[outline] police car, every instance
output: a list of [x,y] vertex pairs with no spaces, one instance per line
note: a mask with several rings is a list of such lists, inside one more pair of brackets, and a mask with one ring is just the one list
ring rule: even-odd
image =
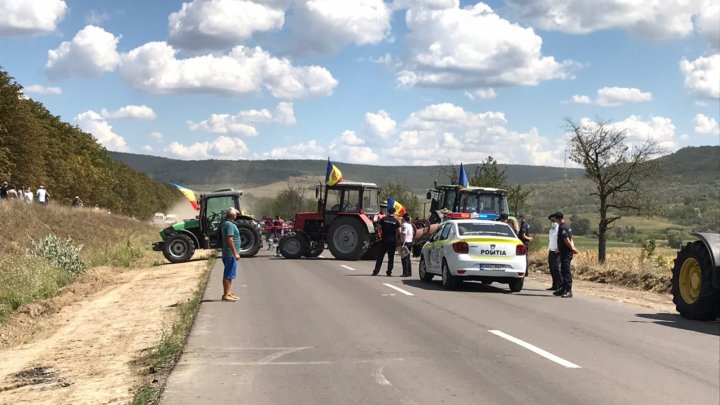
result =
[[447,220],[422,248],[419,270],[420,280],[427,282],[431,281],[435,275],[441,275],[443,288],[454,289],[464,280],[477,280],[487,284],[494,282],[507,283],[512,292],[518,292],[522,290],[526,273],[526,249],[511,227],[507,223],[485,220],[469,219],[465,220]]

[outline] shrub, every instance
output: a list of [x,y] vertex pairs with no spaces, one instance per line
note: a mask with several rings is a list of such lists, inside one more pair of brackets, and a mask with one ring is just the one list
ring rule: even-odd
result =
[[676,230],[668,230],[667,233],[668,247],[672,248],[677,249],[681,248],[683,243],[682,234],[680,231]]
[[33,247],[30,252],[32,256],[45,258],[52,266],[62,270],[75,277],[85,271],[85,264],[80,260],[79,255],[83,247],[82,245],[76,245],[72,239],[68,237],[64,241],[52,234],[50,234],[38,241],[32,240]]

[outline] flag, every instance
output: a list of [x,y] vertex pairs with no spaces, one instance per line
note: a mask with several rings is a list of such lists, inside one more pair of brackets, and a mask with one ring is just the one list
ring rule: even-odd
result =
[[332,164],[328,158],[326,174],[326,183],[328,186],[332,186],[344,180],[341,172],[336,166]]
[[401,216],[405,214],[407,212],[403,205],[398,202],[392,198],[388,197],[387,200],[387,205],[389,209],[391,207],[395,209],[395,214]]
[[467,174],[462,163],[461,163],[459,171],[459,177],[458,184],[462,186],[463,187],[468,187],[469,185]]
[[175,183],[170,183],[179,190],[190,202],[192,206],[196,211],[200,211],[200,207],[198,203],[194,192],[191,190]]

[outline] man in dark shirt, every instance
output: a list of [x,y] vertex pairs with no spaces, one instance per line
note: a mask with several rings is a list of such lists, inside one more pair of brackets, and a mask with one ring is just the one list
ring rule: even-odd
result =
[[552,294],[565,298],[572,298],[572,285],[571,262],[574,254],[579,253],[574,245],[572,238],[572,231],[568,224],[564,221],[564,212],[558,212],[554,215],[559,226],[557,236],[558,247],[560,259],[561,275],[561,287]]
[[7,182],[3,182],[2,186],[0,186],[0,200],[8,198],[7,197],[7,192],[9,188],[8,184]]
[[391,275],[394,263],[394,255],[396,247],[397,235],[400,228],[400,223],[394,215],[394,207],[388,207],[386,216],[382,218],[379,222],[381,228],[382,236],[380,243],[381,245],[372,275],[376,276],[379,272],[382,265],[385,254],[387,253],[388,259],[388,265],[386,274],[389,278]]
[[520,224],[520,231],[518,237],[523,243],[526,249],[526,273],[526,277],[530,270],[529,267],[529,254],[530,256],[529,248],[530,242],[534,239],[530,235],[530,227],[526,220],[525,214],[519,214]]

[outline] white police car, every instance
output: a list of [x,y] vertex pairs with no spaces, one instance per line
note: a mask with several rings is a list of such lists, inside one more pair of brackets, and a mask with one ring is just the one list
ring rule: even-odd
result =
[[502,222],[472,219],[464,220],[447,220],[422,248],[419,270],[420,280],[428,282],[436,275],[441,275],[443,288],[454,289],[464,280],[478,280],[486,284],[497,282],[508,284],[511,291],[518,292],[522,290],[526,273],[526,248],[509,225]]

